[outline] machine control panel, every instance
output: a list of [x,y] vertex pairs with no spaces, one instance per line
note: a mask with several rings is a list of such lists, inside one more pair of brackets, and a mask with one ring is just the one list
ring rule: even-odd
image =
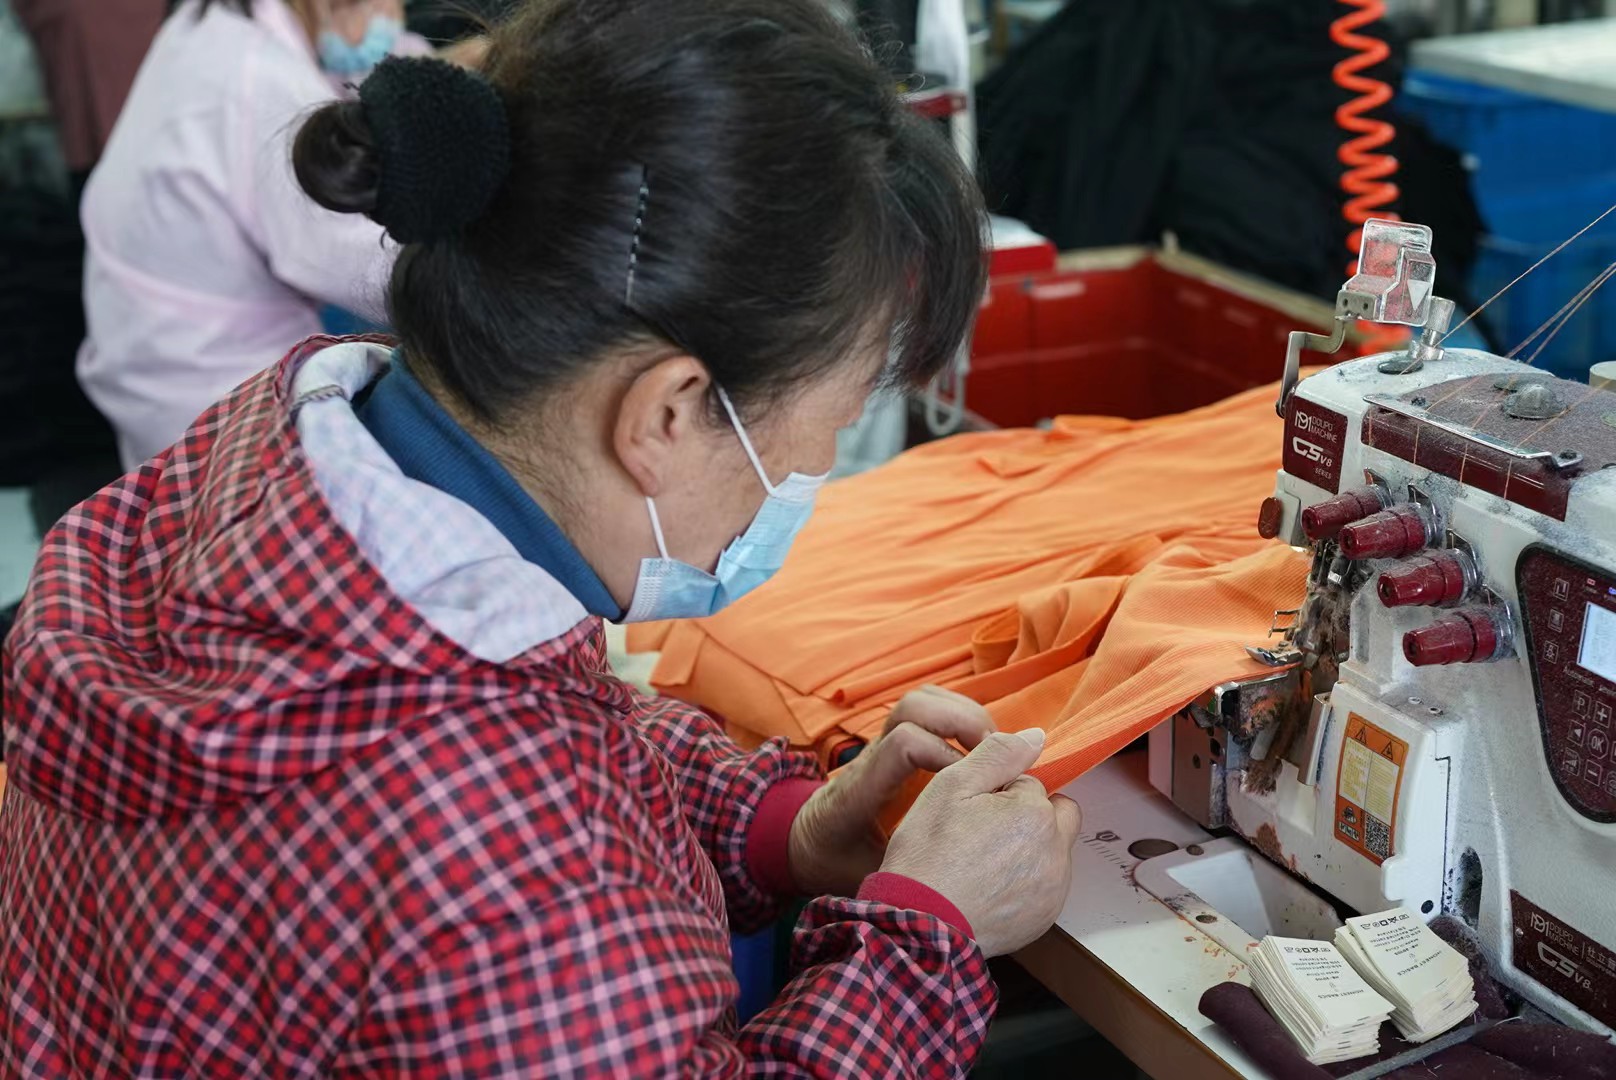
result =
[[1538,546],[1524,553],[1516,570],[1526,633],[1526,646],[1537,694],[1544,747],[1551,772],[1567,801],[1584,816],[1603,823],[1616,822],[1616,572],[1598,568]]

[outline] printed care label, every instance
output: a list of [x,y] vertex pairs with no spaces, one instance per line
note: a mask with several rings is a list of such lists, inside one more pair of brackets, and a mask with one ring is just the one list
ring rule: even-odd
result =
[[1450,982],[1460,975],[1468,976],[1468,965],[1412,911],[1405,909],[1351,919],[1347,923],[1368,959],[1405,1001],[1418,1002],[1442,993]]
[[1328,1028],[1347,1027],[1371,1017],[1390,1011],[1390,1007],[1348,963],[1332,943],[1298,939],[1273,939],[1278,956],[1288,975],[1289,988],[1304,1002],[1304,1006],[1323,1018]]

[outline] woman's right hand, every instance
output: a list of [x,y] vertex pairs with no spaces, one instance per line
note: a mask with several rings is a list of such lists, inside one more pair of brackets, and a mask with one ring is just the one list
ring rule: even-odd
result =
[[1004,955],[1030,944],[1050,928],[1064,906],[1071,880],[1071,853],[1082,823],[1078,805],[1061,795],[1048,796],[1042,784],[1024,773],[1036,760],[1044,742],[1044,731],[1031,730],[1016,734],[995,733],[986,737],[968,756],[942,769],[925,789],[890,839],[881,870],[912,878],[946,896],[968,920],[985,955]]

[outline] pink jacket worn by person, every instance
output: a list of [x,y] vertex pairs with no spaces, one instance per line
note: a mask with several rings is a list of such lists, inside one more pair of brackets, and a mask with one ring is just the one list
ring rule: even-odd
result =
[[818,771],[778,740],[744,754],[704,714],[676,702],[645,700],[606,667],[599,625],[565,589],[466,504],[406,477],[356,417],[350,401],[389,361],[380,344],[308,342],[205,413],[179,443],[74,510],[50,532],[4,658],[7,785],[0,808],[0,1078],[310,1076],[338,1077],[963,1077],[982,1043],[996,993],[980,948],[948,921],[874,900],[818,898],[795,936],[794,981],[756,1021],[737,1027],[728,934],[770,919],[789,883],[785,836]]
[[[331,304],[379,320],[387,277],[396,251],[379,226],[359,215],[332,214],[311,202],[296,182],[289,152],[299,119],[337,94],[333,80],[321,70],[306,33],[285,0],[254,0],[251,18],[222,2],[201,13],[196,0],[187,0],[168,18],[152,44],[84,196],[81,214],[87,246],[84,293],[88,332],[78,359],[77,374],[88,396],[114,425],[124,468],[132,468],[175,441],[201,412],[247,378],[278,360],[288,345],[320,330],[320,307]],[[406,34],[398,51],[415,55],[431,51],[423,39]]]

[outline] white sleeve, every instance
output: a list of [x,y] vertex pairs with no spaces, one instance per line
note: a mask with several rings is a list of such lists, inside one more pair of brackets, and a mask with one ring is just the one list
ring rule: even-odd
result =
[[315,204],[299,185],[292,168],[291,147],[303,119],[333,98],[323,75],[303,59],[278,49],[256,50],[243,66],[243,109],[237,132],[243,201],[241,220],[246,223],[275,278],[310,298],[378,321],[382,317],[387,279],[399,248],[377,224],[362,215],[333,213]]
[[394,56],[406,58],[427,58],[437,56],[437,51],[431,43],[424,37],[413,32],[407,31],[399,35],[391,52]]

